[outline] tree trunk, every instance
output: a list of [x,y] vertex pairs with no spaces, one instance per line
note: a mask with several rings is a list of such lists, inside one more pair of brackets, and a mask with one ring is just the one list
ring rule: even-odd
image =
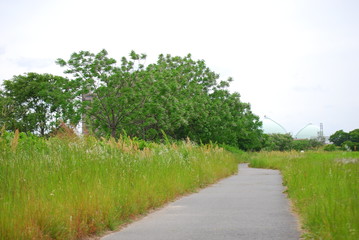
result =
[[111,136],[114,138],[116,138],[116,127],[112,127],[111,130]]

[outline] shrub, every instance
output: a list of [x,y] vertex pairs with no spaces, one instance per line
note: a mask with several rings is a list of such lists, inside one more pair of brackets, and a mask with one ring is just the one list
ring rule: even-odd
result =
[[284,151],[291,150],[292,146],[293,139],[291,135],[289,134],[269,134],[271,135],[267,135],[267,139],[264,145],[265,145],[264,150],[269,151]]
[[336,150],[336,146],[333,144],[328,144],[324,146],[324,151],[335,151]]
[[311,147],[310,144],[309,140],[303,139],[299,140],[294,140],[292,144],[292,149],[299,151],[303,150],[307,150],[308,149]]

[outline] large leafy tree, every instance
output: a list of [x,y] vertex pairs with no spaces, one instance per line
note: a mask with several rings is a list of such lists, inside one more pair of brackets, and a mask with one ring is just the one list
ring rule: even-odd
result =
[[63,77],[47,74],[27,73],[27,74],[15,76],[11,79],[3,82],[4,89],[2,94],[1,101],[2,111],[1,116],[2,120],[8,129],[18,129],[22,131],[36,133],[44,136],[60,121],[76,125],[80,119],[77,113],[76,104],[73,100],[73,87],[71,81]]
[[178,129],[188,126],[192,120],[206,113],[205,106],[208,102],[208,94],[216,84],[218,76],[206,66],[203,60],[194,61],[190,55],[182,57],[167,55],[159,55],[157,62],[148,66],[146,70],[153,81],[153,85],[149,88],[151,95],[151,101],[148,102],[146,110],[150,125],[146,126],[152,134],[158,134],[162,129],[168,135],[174,138],[178,138],[187,137]]
[[348,133],[349,135],[349,141],[345,141],[342,145],[342,146],[346,146],[345,145],[351,148],[352,150],[357,151],[359,150],[359,129],[355,129],[353,130]]
[[17,118],[15,115],[14,101],[6,97],[4,92],[0,90],[0,126],[6,126],[7,129],[14,129],[18,128],[16,120]]
[[339,130],[337,131],[329,137],[329,141],[330,141],[337,146],[341,146],[344,142],[349,140],[349,135],[348,133],[343,131],[344,130]]
[[83,101],[82,113],[87,125],[96,135],[110,135],[117,138],[121,132],[147,140],[162,138],[162,132],[175,139],[182,139],[188,136],[195,141],[206,143],[210,141],[238,146],[247,150],[257,150],[260,146],[262,135],[259,119],[251,112],[249,104],[241,102],[238,93],[230,93],[227,88],[232,80],[219,81],[219,75],[209,69],[203,60],[194,61],[190,55],[182,57],[167,55],[159,55],[157,62],[146,66],[142,65],[147,55],[136,53],[132,51],[129,59],[123,57],[119,66],[115,59],[109,58],[106,49],[96,54],[85,51],[73,53],[68,61],[58,58],[57,63],[66,68],[65,73],[73,75],[75,84],[78,88],[75,95],[79,98],[90,97],[91,101]]
[[336,131],[334,134],[329,137],[329,139],[334,145],[343,147],[341,148],[344,149],[350,149],[356,151],[358,150],[359,142],[359,129],[354,129],[348,133],[341,130]]
[[350,141],[354,142],[359,143],[359,129],[355,129],[349,132],[349,137]]
[[264,141],[264,135],[261,127],[263,123],[259,119],[259,117],[252,112],[249,104],[243,102],[242,111],[238,111],[239,116],[237,115],[236,117],[238,120],[236,131],[238,135],[237,140],[237,146],[242,149],[245,150],[257,151],[261,149]]
[[230,93],[227,88],[231,82],[231,78],[225,81],[221,81],[202,97],[202,101],[197,99],[194,103],[198,103],[195,109],[195,115],[189,120],[189,124],[180,129],[182,136],[189,136],[196,141],[200,141],[207,143],[211,141],[221,143],[227,144],[239,147],[245,150],[259,150],[261,146],[263,134],[260,128],[261,124],[258,117],[251,112],[249,104],[240,101],[240,95],[237,93]]
[[96,54],[91,53],[87,51],[81,51],[78,53],[73,53],[68,61],[59,58],[57,62],[60,66],[67,67],[65,73],[73,75],[76,82],[80,87],[76,93],[76,97],[80,97],[84,100],[88,97],[90,101],[84,101],[82,111],[84,120],[88,128],[94,133],[98,135],[110,135],[113,137],[118,137],[119,133],[138,120],[141,111],[148,95],[144,85],[147,79],[143,70],[144,66],[141,62],[145,60],[146,55],[142,54],[138,54],[133,51],[130,54],[130,59],[123,57],[120,66],[116,65],[116,60],[108,57],[108,53],[105,49]]

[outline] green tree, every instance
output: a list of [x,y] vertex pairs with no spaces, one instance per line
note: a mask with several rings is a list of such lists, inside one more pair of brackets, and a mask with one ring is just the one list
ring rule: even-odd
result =
[[83,117],[85,118],[87,127],[91,129],[96,135],[110,135],[113,137],[118,137],[120,132],[130,125],[135,123],[139,116],[148,95],[144,84],[147,79],[144,75],[143,66],[140,62],[145,60],[146,56],[137,54],[133,50],[130,54],[130,61],[124,57],[121,60],[121,66],[116,66],[116,60],[107,56],[108,54],[106,50],[102,50],[98,54],[94,54],[87,51],[81,51],[78,53],[73,53],[68,61],[59,58],[57,62],[60,66],[67,67],[65,73],[73,75],[78,86],[81,86],[76,93],[76,97],[85,96],[91,97],[91,101],[83,101],[82,113],[84,113]]
[[208,93],[216,86],[216,82],[219,76],[208,68],[203,60],[196,61],[192,59],[190,54],[184,57],[165,55],[160,54],[158,58],[157,62],[148,66],[147,70],[153,81],[153,86],[150,87],[151,96],[153,96],[146,106],[147,114],[150,124],[145,127],[151,129],[152,133],[157,134],[162,130],[169,136],[178,139],[188,136],[196,138],[193,134],[193,129],[190,125],[196,119],[206,117],[208,113],[204,106],[208,103]]
[[76,125],[80,119],[76,109],[76,102],[74,102],[71,81],[65,78],[48,74],[27,73],[27,74],[15,76],[12,79],[3,81],[4,90],[2,94],[2,116],[6,126],[12,130],[19,129],[20,131],[36,133],[43,136],[60,121],[70,124]]
[[227,89],[232,79],[219,81],[219,75],[209,69],[203,60],[193,60],[190,54],[184,57],[160,54],[156,62],[145,67],[143,63],[147,55],[131,52],[129,60],[123,57],[120,66],[116,66],[116,60],[108,57],[107,51],[103,50],[97,54],[84,51],[73,53],[68,61],[58,58],[57,63],[66,68],[65,73],[73,75],[77,88],[76,97],[91,96],[92,101],[84,101],[81,109],[86,117],[87,124],[95,134],[117,137],[121,132],[147,140],[157,140],[162,137],[162,131],[169,137],[175,139],[183,139],[188,137],[198,142],[207,143],[211,141],[228,144],[247,150],[259,150],[262,140],[262,134],[259,118],[252,113],[249,104],[240,102],[239,93],[230,93]]
[[359,143],[359,129],[355,129],[349,132],[349,137],[350,141],[354,142]]
[[344,147],[346,146],[350,148],[350,149],[354,151],[358,151],[359,149],[359,129],[355,129],[349,132],[349,140],[344,142],[342,145]]
[[330,141],[337,146],[341,146],[343,142],[348,141],[349,139],[349,135],[348,133],[343,131],[344,130],[339,130],[337,131],[329,137],[329,141]]
[[357,143],[347,140],[348,141],[343,142],[341,146],[342,150],[352,150],[356,151],[357,149]]
[[19,128],[16,119],[17,119],[15,110],[14,101],[11,99],[6,97],[4,92],[0,90],[0,125],[1,127],[6,126],[6,129],[15,129]]
[[299,151],[302,150],[316,149],[324,144],[322,142],[320,139],[300,139],[298,140],[294,140],[292,144],[292,149]]

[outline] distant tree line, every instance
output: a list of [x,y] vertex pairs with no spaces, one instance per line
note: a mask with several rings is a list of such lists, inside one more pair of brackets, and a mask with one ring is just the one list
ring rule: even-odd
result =
[[321,138],[305,139],[294,139],[291,134],[264,134],[264,139],[262,147],[263,147],[263,150],[268,151],[289,151],[294,150],[298,151],[307,150],[312,150],[317,149],[324,144]]
[[117,138],[122,134],[141,139],[154,141],[161,140],[164,136],[174,139],[183,139],[187,137],[199,143],[215,142],[235,146],[244,150],[259,150],[264,142],[260,119],[252,112],[249,103],[240,102],[240,94],[229,92],[228,88],[232,79],[220,80],[219,75],[208,68],[203,60],[193,60],[190,55],[183,57],[167,55],[159,55],[156,63],[145,65],[146,55],[132,51],[128,58],[122,57],[119,65],[115,59],[109,57],[105,49],[96,54],[86,51],[74,52],[68,60],[58,59],[57,64],[65,68],[65,72],[70,78],[48,74],[28,73],[16,76],[9,80],[4,80],[0,94],[0,125],[4,125],[9,130],[18,129],[23,132],[28,132],[43,136],[47,135],[61,122],[75,126],[84,121],[90,133],[100,137],[112,137]]
[[337,131],[329,137],[329,141],[334,144],[325,144],[323,139],[319,138],[321,137],[310,139],[295,139],[289,134],[264,134],[263,139],[262,146],[262,150],[269,151],[286,151],[295,150],[299,151],[304,150],[314,150],[324,145],[324,150],[329,151],[342,150],[346,150],[359,151],[359,129],[356,129],[349,132],[345,132],[342,130]]
[[329,141],[333,143],[332,145],[329,145],[325,148],[328,150],[335,150],[338,148],[344,150],[349,150],[358,151],[359,149],[359,129],[355,129],[347,133],[346,131],[340,130],[337,131],[329,137]]

